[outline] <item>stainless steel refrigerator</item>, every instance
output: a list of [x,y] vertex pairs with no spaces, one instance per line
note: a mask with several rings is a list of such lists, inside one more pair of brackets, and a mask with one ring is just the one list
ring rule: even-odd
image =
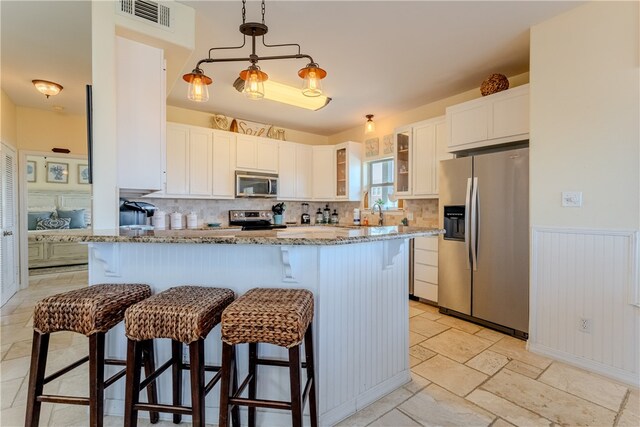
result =
[[529,151],[527,147],[441,161],[439,180],[440,193],[439,202],[441,225],[446,231],[439,241],[439,303],[441,312],[468,319],[522,338],[528,338],[529,292],[529,211],[528,207],[529,191]]

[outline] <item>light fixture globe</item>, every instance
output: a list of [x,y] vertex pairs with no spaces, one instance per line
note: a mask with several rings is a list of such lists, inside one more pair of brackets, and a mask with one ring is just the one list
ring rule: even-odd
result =
[[248,99],[257,100],[264,98],[264,81],[268,80],[268,75],[260,70],[259,66],[252,64],[248,69],[244,70],[240,73],[240,78],[245,81],[243,93]]
[[212,79],[204,74],[200,68],[196,68],[190,73],[183,75],[183,80],[189,83],[188,88],[188,99],[197,102],[206,102],[209,98],[208,85],[212,84]]
[[32,82],[38,91],[45,95],[48,99],[51,96],[55,96],[61,92],[64,87],[59,84],[54,82],[43,80],[35,79],[37,80],[32,80]]
[[325,78],[327,74],[325,70],[319,67],[318,64],[311,62],[306,67],[299,70],[298,75],[303,79],[302,92],[305,96],[312,97],[321,96],[323,93],[321,80]]
[[375,122],[373,122],[373,119],[374,115],[370,114],[369,114],[365,116],[367,119],[366,123],[365,124],[365,134],[367,134],[371,133],[375,131]]

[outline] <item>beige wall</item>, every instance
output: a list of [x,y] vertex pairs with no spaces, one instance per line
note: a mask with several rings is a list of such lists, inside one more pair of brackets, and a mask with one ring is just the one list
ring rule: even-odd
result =
[[[531,32],[531,139],[530,175],[531,225],[536,226],[553,226],[622,229],[640,229],[640,207],[639,58],[638,2],[592,2],[534,27]],[[583,208],[561,208],[561,191],[583,191]]]
[[[212,113],[208,113],[167,105],[167,121],[203,127],[211,127],[211,123]],[[328,144],[328,137],[286,128],[284,128],[286,140],[311,145],[323,145]]]
[[[381,143],[384,135],[392,134],[394,129],[398,127],[428,119],[444,115],[446,107],[464,102],[473,99],[481,97],[479,87],[450,97],[449,97],[409,110],[380,119],[374,119],[376,126],[376,131],[365,138],[364,131],[364,124],[366,119],[364,117],[361,125],[333,135],[329,136],[329,144],[337,144],[346,141],[353,141],[362,142],[366,139],[378,137]],[[518,75],[509,77],[510,87],[515,87],[529,82],[529,73],[525,73]]]
[[0,122],[0,140],[5,143],[15,148],[18,148],[17,133],[17,118],[16,107],[12,100],[7,96],[5,92],[0,90],[0,113],[1,117]]
[[74,115],[24,107],[17,107],[17,127],[18,149],[23,150],[50,152],[54,147],[71,149],[71,154],[80,155],[87,155],[86,126],[86,119],[84,115]]

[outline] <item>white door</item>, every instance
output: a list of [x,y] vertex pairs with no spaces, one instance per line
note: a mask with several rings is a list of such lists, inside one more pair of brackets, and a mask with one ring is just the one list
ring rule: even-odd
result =
[[16,220],[17,216],[17,168],[16,155],[15,151],[4,144],[0,144],[1,159],[0,170],[0,190],[1,188],[0,212],[0,305],[4,305],[10,297],[16,293],[18,285],[18,251],[17,228]]

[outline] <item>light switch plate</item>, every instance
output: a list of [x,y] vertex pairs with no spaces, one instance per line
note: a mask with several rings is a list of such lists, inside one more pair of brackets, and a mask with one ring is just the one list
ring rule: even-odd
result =
[[568,192],[562,192],[562,207],[582,207],[582,192],[566,191]]

